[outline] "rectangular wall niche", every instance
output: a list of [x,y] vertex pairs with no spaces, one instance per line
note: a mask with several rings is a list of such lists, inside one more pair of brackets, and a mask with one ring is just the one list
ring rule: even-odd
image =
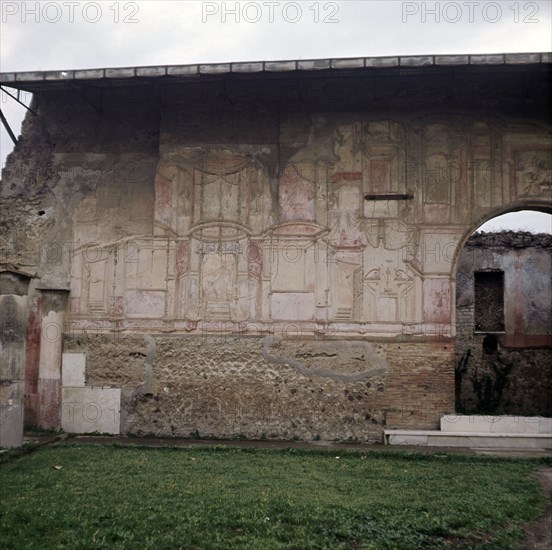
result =
[[474,272],[475,324],[475,331],[482,332],[503,332],[505,327],[504,318],[504,271],[481,271],[479,272]]

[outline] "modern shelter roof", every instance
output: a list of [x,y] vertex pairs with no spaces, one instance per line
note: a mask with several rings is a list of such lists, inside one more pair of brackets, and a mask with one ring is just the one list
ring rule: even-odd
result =
[[410,75],[414,72],[430,73],[449,68],[471,68],[475,70],[496,69],[513,70],[520,66],[552,64],[552,52],[540,53],[519,53],[476,55],[435,55],[335,58],[304,60],[264,61],[177,65],[167,65],[135,67],[12,72],[0,73],[0,85],[7,86],[31,92],[74,85],[80,83],[92,83],[105,86],[157,81],[177,81],[183,79],[219,78],[228,75],[251,75],[264,76],[308,74],[321,76],[328,75],[335,76],[384,71]]

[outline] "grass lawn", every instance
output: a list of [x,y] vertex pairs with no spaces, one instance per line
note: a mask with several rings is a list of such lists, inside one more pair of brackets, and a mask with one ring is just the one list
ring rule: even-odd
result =
[[523,537],[522,524],[535,519],[545,509],[546,501],[533,474],[545,461],[402,453],[342,452],[314,451],[219,448],[163,449],[60,445],[41,449],[32,454],[12,460],[0,467],[0,547],[4,550],[15,548],[49,549],[120,548],[152,549],[203,548],[307,549],[312,548],[516,548]]

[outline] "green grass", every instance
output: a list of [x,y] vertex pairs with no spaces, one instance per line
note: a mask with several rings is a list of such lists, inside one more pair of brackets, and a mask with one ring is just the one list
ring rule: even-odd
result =
[[542,513],[547,503],[533,474],[544,462],[424,454],[340,452],[315,451],[218,448],[158,449],[60,445],[44,448],[0,466],[0,546],[3,550],[19,548],[47,549],[122,548],[150,549],[203,548],[307,549],[312,548],[516,548],[523,536],[522,525]]

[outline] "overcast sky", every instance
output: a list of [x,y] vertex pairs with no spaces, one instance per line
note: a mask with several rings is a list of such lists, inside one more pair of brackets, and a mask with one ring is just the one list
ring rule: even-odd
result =
[[[17,1],[1,0],[0,72],[125,66],[158,65],[235,61],[424,54],[534,52],[551,50],[552,33],[551,0],[534,2],[502,0],[498,2],[476,1],[441,2],[356,0],[329,2],[324,0],[215,2],[191,0],[119,2],[112,0],[90,1]],[[1,92],[1,107],[15,133],[19,132],[23,109]],[[2,164],[13,146],[3,127],[0,134],[0,156]],[[525,227],[530,228],[537,216],[526,217]],[[548,218],[539,230],[552,230]]]

